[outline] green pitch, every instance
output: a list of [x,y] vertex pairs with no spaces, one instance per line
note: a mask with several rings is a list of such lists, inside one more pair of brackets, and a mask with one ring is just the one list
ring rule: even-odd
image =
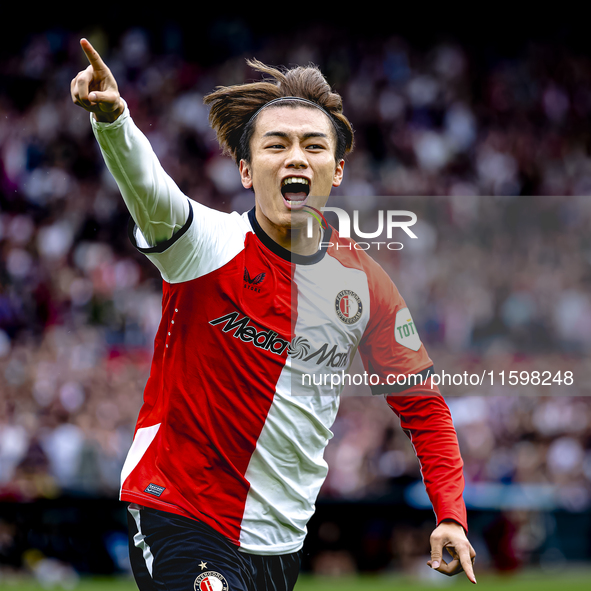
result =
[[[420,582],[399,576],[387,577],[356,577],[334,578],[318,578],[302,575],[294,591],[402,591],[407,589],[413,591],[432,591],[436,589],[477,589],[481,591],[554,591],[588,591],[591,587],[591,570],[571,572],[567,570],[560,574],[544,574],[536,572],[521,573],[512,577],[502,577],[490,575],[477,575],[479,585],[475,587],[465,579],[458,577],[451,579],[444,577],[439,581],[431,583]],[[137,591],[135,584],[128,579],[83,579],[72,591]],[[8,591],[38,591],[49,588],[58,591],[64,587],[43,587],[37,583],[0,579],[0,589]]]
[[490,591],[557,591],[588,591],[591,587],[591,569],[570,574],[566,571],[560,575],[549,575],[538,572],[522,573],[513,577],[502,577],[491,575],[480,575],[476,573],[478,584],[475,586],[464,577],[449,578],[444,576],[427,583],[399,576],[385,577],[364,577],[336,579],[300,577],[294,591],[406,591],[433,591],[438,589]]

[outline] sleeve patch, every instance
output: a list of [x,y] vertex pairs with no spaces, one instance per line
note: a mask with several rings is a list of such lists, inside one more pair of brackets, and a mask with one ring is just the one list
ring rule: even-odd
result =
[[395,327],[395,338],[398,343],[403,346],[414,351],[418,351],[421,346],[421,341],[419,337],[417,329],[408,308],[403,308],[397,312]]

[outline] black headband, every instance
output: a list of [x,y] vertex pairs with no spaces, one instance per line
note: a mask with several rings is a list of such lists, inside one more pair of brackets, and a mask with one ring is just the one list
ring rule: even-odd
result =
[[296,101],[304,103],[315,107],[325,113],[329,119],[330,119],[338,135],[338,129],[336,123],[331,115],[321,106],[317,103],[304,98],[293,96],[287,96],[274,99],[268,102],[262,106],[253,114],[249,120],[246,125],[250,124],[263,109],[274,104],[284,101]]

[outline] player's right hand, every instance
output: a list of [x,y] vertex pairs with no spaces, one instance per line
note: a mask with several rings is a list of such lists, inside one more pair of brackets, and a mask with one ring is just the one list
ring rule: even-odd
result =
[[115,78],[98,53],[84,37],[80,42],[81,47],[91,64],[71,81],[71,94],[73,103],[92,113],[98,122],[113,122],[124,112],[124,104],[119,93]]

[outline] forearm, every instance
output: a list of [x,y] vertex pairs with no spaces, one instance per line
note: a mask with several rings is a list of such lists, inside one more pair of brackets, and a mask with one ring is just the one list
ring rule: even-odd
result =
[[466,511],[463,496],[464,484],[463,465],[456,434],[448,407],[441,395],[427,394],[420,394],[413,389],[413,393],[387,397],[388,403],[400,418],[402,427],[411,440],[421,467],[421,474],[435,513],[438,524],[447,519],[455,521],[467,529]]
[[187,219],[189,205],[186,197],[163,169],[144,134],[136,127],[126,108],[114,123],[97,122],[91,114],[93,132],[98,142],[105,162],[116,181],[126,204],[134,220],[149,244],[151,246],[168,239],[183,226]]

